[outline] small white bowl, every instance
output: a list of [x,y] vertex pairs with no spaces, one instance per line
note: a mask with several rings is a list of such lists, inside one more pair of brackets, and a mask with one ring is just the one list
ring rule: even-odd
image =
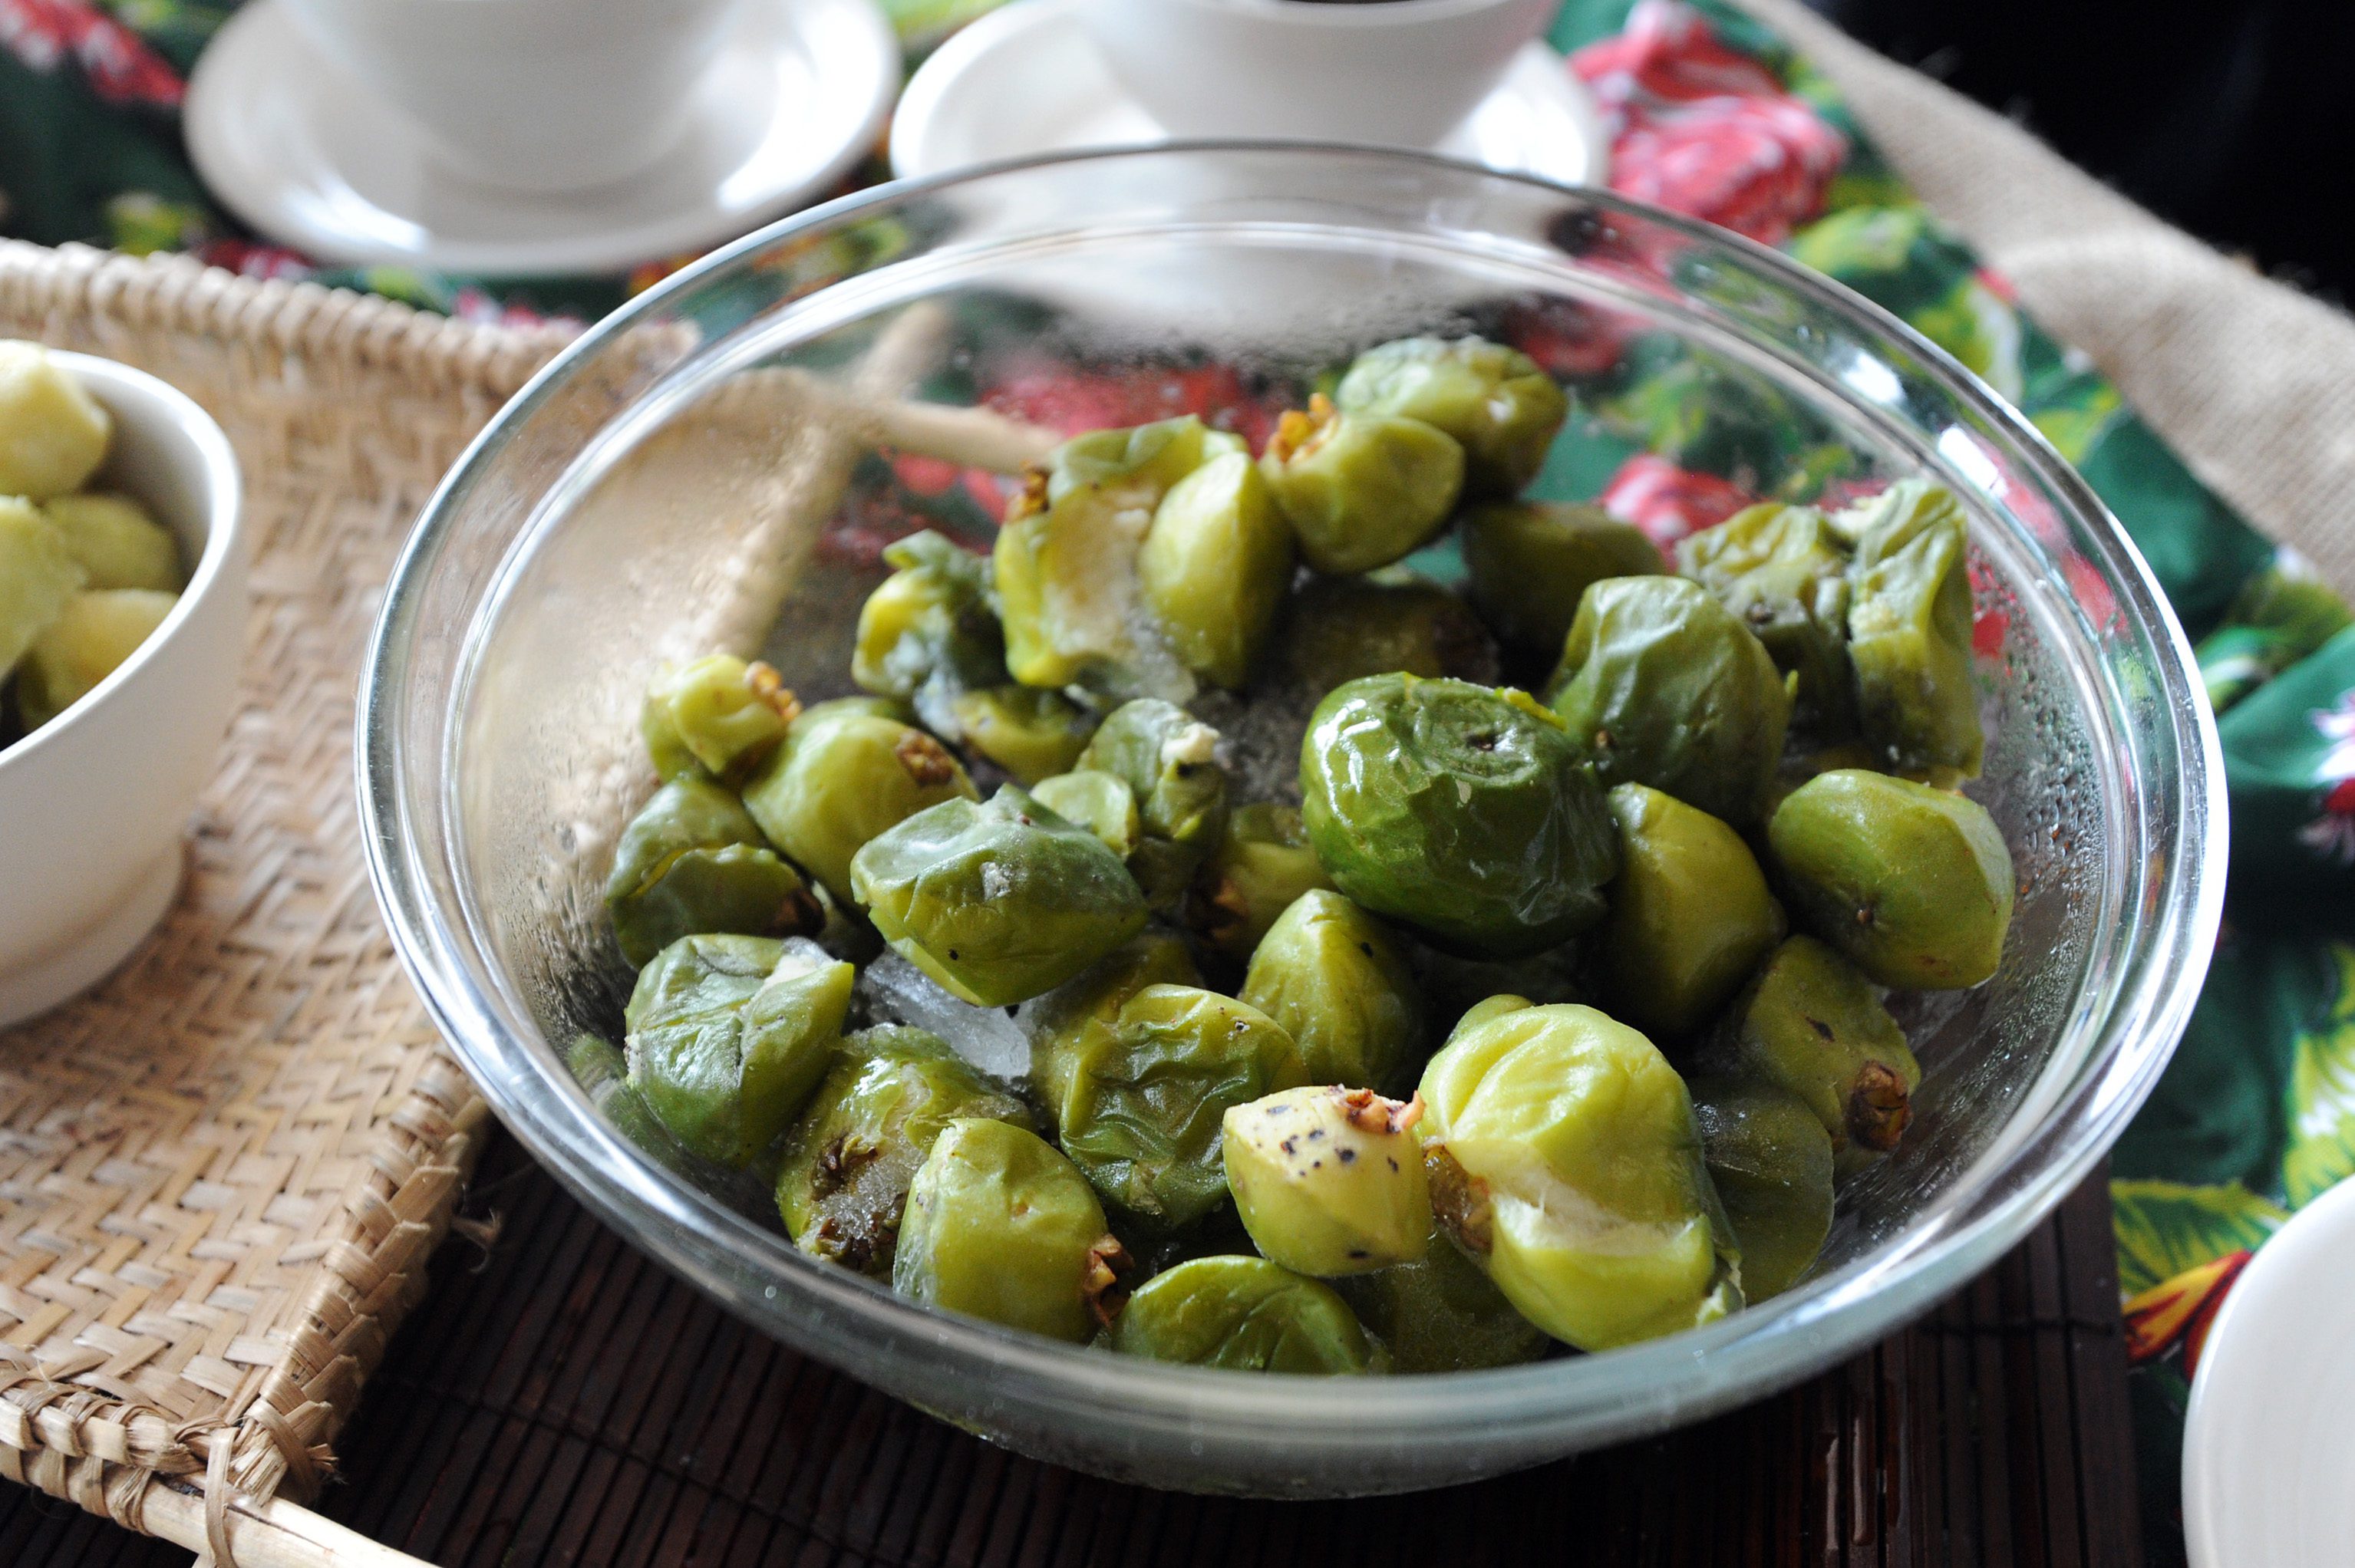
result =
[[1085,0],[1081,14],[1119,80],[1172,136],[1329,141],[1427,150],[1435,146],[1495,88],[1518,50],[1543,32],[1560,0]]
[[92,485],[133,495],[177,535],[192,568],[186,588],[159,628],[120,668],[54,719],[0,752],[0,1027],[47,1011],[102,978],[123,961],[163,916],[182,881],[184,829],[199,792],[211,777],[234,701],[247,599],[245,543],[240,528],[240,480],[234,457],[221,429],[186,396],[144,372],[90,355],[53,354],[112,415],[113,448]]

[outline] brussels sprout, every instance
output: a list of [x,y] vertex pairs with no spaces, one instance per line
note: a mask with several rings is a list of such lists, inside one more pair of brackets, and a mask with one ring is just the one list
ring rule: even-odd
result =
[[1465,491],[1473,496],[1507,496],[1518,493],[1542,468],[1552,441],[1567,418],[1570,402],[1559,386],[1527,355],[1473,335],[1449,341],[1423,336],[1387,343],[1357,356],[1337,389],[1336,400],[1345,413],[1405,416],[1441,429],[1462,445],[1465,454]]
[[1557,655],[1563,645],[1582,595],[1592,583],[1612,577],[1660,574],[1667,569],[1659,549],[1639,529],[1614,518],[1597,505],[1503,501],[1470,508],[1461,520],[1459,535],[1473,602],[1487,623],[1508,643],[1548,656]]
[[628,1006],[626,1044],[632,1086],[682,1145],[703,1157],[737,1169],[747,1165],[783,1133],[826,1072],[852,995],[853,966],[827,959],[814,944],[726,934],[684,937],[661,951],[642,971]]
[[987,1118],[1028,1128],[1030,1115],[1020,1100],[995,1086],[937,1036],[919,1029],[883,1025],[844,1038],[820,1086],[788,1137],[776,1192],[779,1210],[788,1233],[802,1251],[881,1279],[890,1279],[908,1189],[944,1128],[959,1118]]
[[1288,1036],[1265,1015],[1241,1002],[1187,985],[1153,983],[1133,992],[1110,1020],[1083,1014],[1076,1025],[1033,1037],[1033,1079],[1057,1126],[1060,1145],[1113,1207],[1148,1232],[1166,1234],[1199,1221],[1227,1196],[1220,1158],[1220,1121],[1226,1109],[1305,1081],[1300,1060]]
[[928,1304],[1054,1339],[1082,1343],[1111,1317],[1098,1314],[1125,1250],[1107,1232],[1103,1210],[1087,1181],[1069,1160],[1033,1133],[1002,1120],[961,1118],[946,1124],[911,1183],[890,1275],[895,1292]]
[[623,955],[634,966],[643,966],[680,937],[709,932],[777,937],[815,934],[824,924],[825,911],[800,875],[770,850],[737,797],[708,779],[689,775],[662,786],[622,834],[604,898]]
[[23,497],[37,503],[81,488],[104,459],[112,435],[112,417],[76,377],[37,344],[21,340],[0,341],[0,496]]
[[627,1064],[622,1050],[598,1036],[584,1032],[574,1036],[565,1054],[568,1068],[592,1105],[624,1139],[664,1168],[693,1180],[698,1169],[627,1078]]
[[1679,568],[1710,590],[1730,611],[1753,630],[1780,669],[1795,680],[1794,723],[1818,736],[1852,734],[1856,724],[1853,674],[1847,642],[1850,595],[1848,557],[1822,514],[1813,508],[1768,503],[1750,507],[1678,543]]
[[2014,868],[2000,832],[1984,808],[1966,797],[1868,770],[1839,769],[1821,775],[1787,796],[1768,825],[1768,842],[1799,921],[1881,984],[1914,989],[1957,989],[1976,985],[1996,972],[2016,896]]
[[1705,1160],[1741,1251],[1744,1299],[1753,1304],[1785,1290],[1808,1271],[1820,1253],[1833,1218],[1835,1167],[1831,1140],[1815,1115],[1797,1096],[1772,1085],[1702,1079],[1690,1086],[1696,1117],[1702,1137]]
[[1610,790],[1609,802],[1620,830],[1621,874],[1610,888],[1611,912],[1600,928],[1597,948],[1605,997],[1614,1014],[1660,1038],[1682,1036],[1704,1024],[1738,989],[1785,935],[1784,918],[1750,850],[1735,832],[1714,817],[1644,785],[1626,784]]
[[898,569],[871,593],[860,610],[851,673],[858,685],[882,695],[911,703],[928,726],[954,736],[954,703],[962,694],[1008,683],[1002,634],[992,594],[989,563],[934,531],[924,530],[885,546],[883,559]]
[[1826,945],[1803,936],[1791,938],[1778,948],[1730,1012],[1724,1033],[1704,1052],[1703,1064],[1711,1075],[1777,1086],[1801,1098],[1828,1135],[1835,1154],[1858,1163],[1896,1148],[1912,1116],[1911,1097],[1922,1075],[1901,1028],[1882,1006],[1864,976]]
[[1379,1371],[1378,1353],[1344,1300],[1327,1285],[1293,1273],[1263,1258],[1224,1255],[1193,1259],[1157,1276],[1135,1291],[1112,1329],[1111,1346],[1116,1352],[1173,1362],[1239,1371],[1307,1374],[1356,1374]]
[[1085,684],[1116,696],[1190,694],[1191,682],[1168,652],[1137,633],[1148,621],[1138,573],[1138,556],[1161,501],[1175,483],[1212,457],[1241,449],[1239,439],[1209,429],[1191,416],[1139,428],[1090,432],[1059,447],[1014,503],[998,535],[993,558],[1009,670],[1025,684],[1046,687]]
[[1682,1080],[1645,1036],[1588,1007],[1560,1005],[1507,1011],[1459,1033],[1428,1064],[1421,1089],[1429,1109],[1422,1126],[1433,1202],[1443,1226],[1526,1318],[1556,1338],[1584,1350],[1608,1349],[1714,1320],[1742,1305],[1732,1236],[1704,1166],[1700,1136]]
[[1497,649],[1482,623],[1459,597],[1401,568],[1389,568],[1368,577],[1313,579],[1295,599],[1283,635],[1279,662],[1287,679],[1316,701],[1348,681],[1398,672],[1429,678],[1448,677],[1485,684],[1494,682],[1499,668]]
[[76,593],[33,641],[17,678],[17,703],[28,729],[45,725],[96,686],[138,650],[165,620],[177,602],[177,594],[134,589]]
[[1408,1130],[1423,1110],[1419,1101],[1402,1105],[1365,1090],[1320,1086],[1292,1088],[1225,1111],[1221,1153],[1225,1176],[1243,1224],[1263,1255],[1298,1273],[1327,1277],[1364,1273],[1423,1257],[1433,1219],[1419,1145]]
[[0,493],[0,679],[4,679],[37,639],[63,613],[68,602],[84,588],[88,574],[70,551],[60,531],[31,503]]
[[1030,785],[1071,768],[1098,723],[1098,715],[1061,693],[1011,683],[960,694],[949,704],[951,726],[968,747],[1009,774],[1018,783]]
[[41,508],[61,535],[68,548],[88,573],[87,587],[93,590],[138,589],[177,594],[185,586],[177,541],[170,531],[155,522],[136,501],[120,494],[95,493],[56,495]]
[[779,673],[767,664],[719,653],[661,671],[649,685],[641,713],[640,730],[657,773],[667,781],[700,768],[727,782],[740,781],[775,752],[802,710],[794,694],[783,688]]
[[1467,1371],[1521,1364],[1540,1358],[1550,1342],[1545,1333],[1520,1315],[1490,1281],[1444,1234],[1434,1230],[1420,1260],[1333,1281],[1333,1287],[1354,1309],[1365,1330],[1386,1349],[1392,1371],[1403,1373]]
[[1137,567],[1144,601],[1178,659],[1199,676],[1218,687],[1237,688],[1247,681],[1268,639],[1292,580],[1294,546],[1291,531],[1276,509],[1263,476],[1247,455],[1238,451],[1212,458],[1178,482],[1161,500],[1139,552]]
[[1129,868],[1155,909],[1173,907],[1202,862],[1223,836],[1227,815],[1228,776],[1216,758],[1219,733],[1170,703],[1145,698],[1124,705],[1106,718],[1079,758],[1078,768],[1112,773],[1128,785],[1137,802],[1143,836],[1129,860]]
[[1290,1034],[1312,1082],[1358,1087],[1387,1086],[1420,1039],[1423,1022],[1420,998],[1411,972],[1388,930],[1337,891],[1316,890],[1303,895],[1277,920],[1252,955],[1240,999],[1267,1014]]
[[1782,752],[1792,705],[1785,680],[1756,637],[1699,585],[1675,577],[1608,578],[1591,587],[1582,600],[1547,699],[1605,783],[1646,783],[1725,821],[1745,825],[1757,818]]
[[1616,833],[1600,791],[1560,722],[1525,695],[1449,681],[1391,674],[1353,682],[1333,692],[1317,709],[1302,747],[1303,818],[1320,859],[1340,890],[1374,913],[1406,921],[1450,945],[1496,957],[1523,957],[1558,944],[1595,922],[1604,911],[1602,889],[1617,869]]
[[1039,995],[1071,979],[1137,933],[1147,919],[1143,897],[1121,863],[1091,831],[1065,821],[1010,784],[985,805],[954,798],[909,817],[866,842],[851,863],[853,894],[891,947],[954,996],[979,1006],[1007,1006]]
[[1151,497],[1145,503],[1149,510],[1183,478],[1214,459],[1248,450],[1243,440],[1234,434],[1208,427],[1196,416],[1187,415],[1131,428],[1111,428],[1082,433],[1060,444],[1046,460],[1048,500],[1056,502],[1073,491],[1092,486],[1124,489]]
[[963,768],[932,736],[905,724],[856,710],[835,710],[824,715],[805,715],[744,788],[743,803],[770,842],[845,903],[853,900],[850,862],[868,842],[907,818],[945,800],[979,799]]
[[1907,771],[1942,766],[1975,777],[1982,765],[1984,740],[1974,684],[1972,639],[1973,605],[1967,573],[1967,524],[1958,503],[1945,489],[1909,480],[1845,516],[1859,540],[1849,572],[1849,639],[1864,740],[1892,768]]
[[1135,796],[1124,780],[1114,775],[1096,769],[1076,769],[1041,780],[1032,792],[1039,804],[1068,821],[1086,829],[1124,863],[1134,851],[1143,833]]
[[1261,460],[1261,468],[1276,504],[1295,534],[1302,558],[1320,573],[1343,574],[1366,571],[1399,560],[1428,541],[1442,528],[1462,491],[1465,450],[1450,435],[1418,419],[1375,414],[1340,413],[1319,393],[1306,412],[1286,412]]
[[1282,913],[1305,893],[1332,886],[1308,842],[1298,810],[1287,806],[1257,801],[1233,810],[1218,849],[1209,857],[1187,897],[1184,912],[1187,925],[1209,951],[1240,963],[1248,960]]

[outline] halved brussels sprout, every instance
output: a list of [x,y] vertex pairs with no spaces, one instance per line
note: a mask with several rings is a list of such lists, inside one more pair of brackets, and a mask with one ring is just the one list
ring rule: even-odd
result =
[[1562,649],[1582,597],[1592,583],[1612,577],[1661,574],[1668,568],[1658,547],[1639,530],[1614,518],[1597,505],[1502,501],[1473,507],[1461,519],[1459,535],[1473,603],[1499,637],[1521,649],[1553,657]]
[[1422,1125],[1433,1202],[1443,1226],[1526,1318],[1556,1338],[1587,1351],[1612,1348],[1709,1322],[1742,1305],[1733,1239],[1703,1163],[1700,1138],[1682,1079],[1645,1036],[1588,1007],[1562,1005],[1505,1010],[1457,1033],[1426,1067],[1421,1091],[1430,1109]]
[[1722,604],[1754,632],[1780,669],[1795,679],[1795,724],[1817,736],[1834,737],[1853,733],[1856,726],[1854,675],[1847,644],[1849,608],[1849,557],[1823,514],[1814,508],[1766,503],[1746,508],[1721,524],[1689,536],[1676,546],[1679,568],[1714,593]]
[[1250,678],[1289,588],[1293,571],[1293,537],[1257,466],[1241,451],[1213,457],[1173,485],[1160,502],[1139,553],[1137,566],[1144,601],[1176,655],[1194,673],[1216,686],[1238,688]]
[[626,1046],[632,1086],[684,1148],[720,1164],[742,1169],[782,1135],[828,1069],[851,997],[855,971],[806,941],[781,942],[753,936],[687,936],[662,950],[642,971],[628,1006]]
[[952,799],[908,817],[865,843],[850,864],[853,893],[890,946],[954,996],[978,1006],[1008,1006],[1039,995],[1075,977],[1142,929],[1147,916],[1142,895],[1121,863],[1091,831],[1066,821],[1010,784],[986,804]]
[[1784,1291],[1806,1274],[1820,1253],[1833,1218],[1835,1165],[1831,1139],[1804,1100],[1771,1084],[1699,1079],[1690,1086],[1707,1165],[1740,1247],[1744,1297],[1753,1304]]
[[2015,900],[2015,870],[2000,832],[1983,806],[1960,795],[1869,770],[1839,769],[1820,775],[1787,796],[1768,825],[1768,842],[1799,920],[1881,984],[1914,989],[1959,989],[1977,984],[1996,972]]
[[682,936],[713,933],[773,937],[816,934],[825,922],[825,911],[799,874],[772,853],[752,820],[734,795],[707,779],[690,775],[673,780],[658,789],[622,834],[604,897],[622,954],[634,966],[642,966]]
[[1431,424],[1458,440],[1466,454],[1465,491],[1474,496],[1512,496],[1537,475],[1569,412],[1569,400],[1559,386],[1526,354],[1475,336],[1451,340],[1418,336],[1387,343],[1357,356],[1337,388],[1336,400],[1345,412],[1404,416]]
[[23,497],[37,503],[81,488],[104,460],[112,436],[112,419],[105,408],[42,344],[22,340],[0,340],[0,496]]
[[1157,1276],[1135,1291],[1114,1326],[1110,1347],[1120,1353],[1185,1364],[1243,1371],[1303,1374],[1356,1374],[1380,1371],[1379,1354],[1347,1304],[1330,1287],[1256,1257],[1220,1255],[1192,1259]]
[[1305,1081],[1292,1041],[1277,1024],[1244,1003],[1184,984],[1151,984],[1133,992],[1107,1022],[1097,1014],[1062,1031],[1043,1031],[1033,1041],[1033,1079],[1057,1126],[1060,1145],[1114,1208],[1149,1233],[1167,1234],[1199,1221],[1228,1196],[1220,1159],[1221,1119],[1227,1109]]
[[1252,955],[1240,999],[1266,1013],[1290,1034],[1312,1082],[1359,1088],[1387,1087],[1421,1040],[1423,1022],[1420,996],[1412,976],[1390,931],[1340,893],[1319,889],[1303,895],[1279,917]]
[[845,903],[853,900],[850,863],[868,842],[912,815],[945,800],[979,799],[962,766],[930,734],[894,720],[848,707],[802,715],[781,746],[744,786],[743,803],[770,842]]
[[1849,573],[1849,638],[1864,739],[1890,768],[1909,771],[1944,766],[1971,778],[1979,772],[1984,748],[1973,671],[1973,601],[1968,578],[1966,518],[1950,492],[1922,481],[1906,481],[1832,521],[1858,539]]
[[17,703],[27,727],[37,727],[50,721],[109,676],[148,640],[177,604],[177,594],[137,589],[80,592],[68,599],[59,614],[34,640],[17,678]]
[[1162,499],[1179,480],[1212,457],[1241,450],[1240,439],[1207,428],[1190,416],[1133,429],[1093,431],[1059,446],[1013,505],[996,540],[993,560],[1009,670],[1025,684],[1054,688],[1083,683],[1114,697],[1190,695],[1191,681],[1168,651],[1138,632],[1148,623],[1138,572],[1138,555]]
[[640,717],[641,733],[658,774],[667,781],[699,769],[730,783],[741,781],[775,751],[802,711],[797,699],[770,665],[718,653],[661,671],[649,684]]
[[1219,733],[1170,703],[1145,698],[1124,705],[1106,717],[1078,760],[1078,768],[1112,773],[1129,786],[1139,810],[1142,837],[1129,858],[1129,868],[1154,909],[1172,908],[1203,861],[1222,837],[1227,817],[1228,775],[1217,759]]
[[1643,782],[1737,825],[1756,821],[1783,749],[1792,705],[1786,682],[1756,636],[1698,584],[1677,577],[1609,578],[1590,587],[1580,606],[1546,699],[1605,783]]
[[1283,1091],[1228,1110],[1223,1118],[1222,1156],[1225,1175],[1241,1221],[1263,1255],[1301,1274],[1327,1277],[1369,1272],[1423,1257],[1433,1218],[1419,1145],[1409,1130],[1423,1107],[1383,1098],[1368,1090],[1317,1085]]
[[1598,932],[1597,953],[1605,995],[1614,1014],[1659,1037],[1681,1037],[1700,1027],[1733,995],[1785,934],[1785,919],[1749,847],[1726,823],[1654,789],[1628,783],[1610,790],[1609,803],[1620,828],[1621,872],[1610,888],[1611,910]]
[[1107,1230],[1103,1209],[1082,1174],[1057,1150],[1027,1129],[994,1118],[959,1118],[947,1123],[911,1182],[891,1273],[893,1290],[921,1302],[1055,1339],[1082,1342],[1111,1319],[1118,1268],[1126,1253]]
[[1297,809],[1277,804],[1256,802],[1233,809],[1220,843],[1203,867],[1185,903],[1185,924],[1211,952],[1238,962],[1247,961],[1279,917],[1302,894],[1332,885],[1309,843]]
[[1318,393],[1306,412],[1287,411],[1261,460],[1261,468],[1277,506],[1294,532],[1302,557],[1317,571],[1337,575],[1367,571],[1403,558],[1439,532],[1455,505],[1465,480],[1465,450],[1448,434],[1418,419],[1377,414],[1342,413]]
[[155,521],[135,500],[117,493],[63,494],[48,501],[41,509],[60,532],[70,553],[85,567],[91,590],[137,589],[177,594],[185,586],[177,541],[171,532]]
[[788,1138],[776,1191],[779,1210],[787,1231],[802,1251],[878,1278],[890,1279],[910,1184],[947,1125],[961,1118],[989,1118],[1028,1128],[1031,1114],[1019,1099],[992,1084],[937,1036],[920,1029],[882,1025],[843,1039],[822,1082]]
[[1844,1168],[1853,1168],[1897,1147],[1912,1117],[1912,1097],[1922,1073],[1901,1028],[1881,1004],[1866,978],[1829,947],[1802,935],[1782,944],[1728,1015],[1726,1030],[1703,1054],[1702,1064],[1714,1077],[1775,1086],[1797,1097],[1819,1120]]
[[1596,784],[1559,721],[1521,693],[1393,674],[1352,682],[1332,693],[1317,709],[1302,748],[1303,818],[1311,841],[1337,887],[1364,907],[1417,927],[1453,947],[1497,957],[1524,956],[1554,946],[1594,923],[1605,910],[1601,889],[1617,870],[1616,831]]

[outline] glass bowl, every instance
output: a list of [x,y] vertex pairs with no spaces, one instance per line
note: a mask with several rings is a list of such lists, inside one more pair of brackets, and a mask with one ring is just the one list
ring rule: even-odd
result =
[[[1052,159],[867,193],[780,224],[684,271],[584,335],[499,415],[442,484],[398,567],[367,667],[357,741],[369,866],[400,952],[439,1023],[508,1127],[582,1199],[634,1242],[751,1322],[947,1420],[1042,1458],[1150,1485],[1273,1495],[1363,1494],[1462,1481],[1689,1422],[1794,1383],[1881,1337],[1991,1264],[2088,1173],[2148,1091],[2179,1034],[2206,969],[2222,895],[2226,818],[2217,744],[2183,638],[2138,556],[2094,495],[2019,414],[1893,318],[1764,248],[1620,199],[1400,153],[1221,143]],[[958,408],[980,403],[1069,428],[1204,408],[1256,436],[1271,410],[1362,346],[1412,331],[1509,337],[1563,376],[1579,406],[1537,489],[1571,499],[1603,490],[1662,531],[1721,513],[1736,494],[1836,495],[1921,471],[1954,488],[1972,512],[1980,683],[1992,741],[1975,794],[1996,814],[2018,861],[2020,893],[2001,973],[1981,989],[1902,1000],[1925,1077],[1906,1145],[1842,1190],[1841,1217],[1817,1271],[1788,1293],[1710,1327],[1619,1351],[1472,1374],[1327,1381],[1199,1371],[1114,1358],[928,1311],[793,1250],[760,1194],[686,1181],[624,1139],[568,1065],[583,1034],[614,1038],[630,977],[611,945],[599,900],[615,830],[654,785],[634,731],[639,692],[657,663],[718,649],[763,652],[807,698],[846,692],[848,642],[881,541],[924,523],[984,540],[1003,488],[970,460],[1018,462],[1029,428]]]

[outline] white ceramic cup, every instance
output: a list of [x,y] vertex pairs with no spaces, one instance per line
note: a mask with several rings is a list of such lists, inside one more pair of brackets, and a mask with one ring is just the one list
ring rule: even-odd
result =
[[282,0],[313,45],[402,114],[422,143],[450,170],[484,185],[551,194],[611,184],[649,166],[683,138],[696,104],[696,90],[747,0]]
[[1120,83],[1171,135],[1334,141],[1423,149],[1435,145],[1493,90],[1515,55],[1546,27],[1560,0],[1082,0],[1081,15]]
[[234,703],[247,601],[245,545],[240,527],[240,477],[223,432],[192,400],[156,378],[111,361],[62,352],[54,355],[113,416],[111,454],[93,484],[133,495],[177,535],[192,570],[178,604],[126,662],[53,720],[0,752],[0,1026],[42,1012],[95,982],[121,963],[161,918],[182,882],[186,823],[201,789],[211,778]]

